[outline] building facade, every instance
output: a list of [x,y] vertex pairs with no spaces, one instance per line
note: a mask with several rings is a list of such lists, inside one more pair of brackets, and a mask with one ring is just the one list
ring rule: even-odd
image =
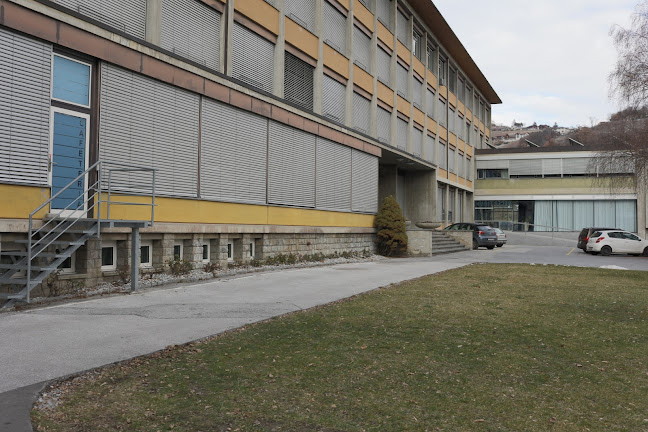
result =
[[599,168],[596,162],[600,154],[584,148],[566,147],[550,147],[535,149],[479,150],[477,157],[477,176],[475,196],[475,220],[511,222],[511,228],[519,230],[526,229],[537,231],[579,231],[585,227],[599,226],[625,229],[645,237],[647,224],[646,217],[646,197],[634,188],[627,167],[620,167],[614,170]]
[[[373,218],[382,197],[395,194],[410,221],[460,220],[473,214],[474,149],[485,147],[490,138],[490,106],[501,101],[436,8],[429,0],[259,0],[0,0],[0,236],[4,270],[20,260],[30,212],[34,229],[57,217],[96,217],[107,190],[114,201],[139,205],[114,204],[99,220],[146,221],[152,211],[147,201],[155,195],[153,225],[141,231],[142,266],[156,267],[177,256],[192,261],[199,267],[210,262],[221,266],[282,253],[326,253],[373,250]],[[114,277],[118,267],[128,263],[132,248],[130,229],[104,223],[94,237],[77,241],[71,257],[56,249],[53,253],[70,277],[91,284]]]

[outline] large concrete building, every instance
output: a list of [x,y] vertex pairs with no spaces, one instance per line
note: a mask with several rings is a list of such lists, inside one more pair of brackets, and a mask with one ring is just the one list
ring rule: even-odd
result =
[[518,230],[577,232],[586,227],[615,227],[637,233],[644,238],[648,225],[646,217],[646,195],[634,187],[629,167],[620,165],[615,169],[599,166],[600,153],[581,147],[544,147],[529,149],[486,149],[477,151],[477,175],[475,197],[475,218],[480,221],[505,223],[505,227]]
[[1,282],[10,285],[3,297],[23,297],[55,267],[63,268],[66,277],[90,284],[109,279],[140,250],[142,267],[157,267],[178,256],[198,265],[250,260],[277,254],[373,250],[373,218],[382,197],[395,194],[411,222],[470,219],[473,213],[474,148],[484,148],[490,139],[490,106],[501,101],[431,0],[351,0],[0,0],[0,249],[3,257]]

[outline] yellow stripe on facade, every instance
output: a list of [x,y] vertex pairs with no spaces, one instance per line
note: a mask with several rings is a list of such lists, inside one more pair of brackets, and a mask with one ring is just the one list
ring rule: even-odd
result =
[[[50,189],[41,187],[23,186],[4,184],[0,184],[0,219],[27,219],[30,213],[50,198]],[[46,207],[34,217],[41,218],[47,213],[48,209]]]

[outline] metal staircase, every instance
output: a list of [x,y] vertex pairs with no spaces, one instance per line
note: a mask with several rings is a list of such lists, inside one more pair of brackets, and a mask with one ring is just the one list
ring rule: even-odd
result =
[[[110,220],[110,205],[151,205],[151,220],[143,222],[137,221],[119,221],[120,226],[143,227],[152,224],[154,218],[155,196],[155,169],[116,164],[118,168],[106,169],[109,173],[108,187],[102,190],[102,162],[98,161],[29,214],[28,237],[24,240],[17,240],[13,243],[25,245],[25,251],[0,251],[0,257],[10,257],[10,263],[0,263],[0,287],[6,287],[0,294],[0,308],[8,308],[20,301],[29,303],[31,291],[40,284],[51,274],[59,269],[61,265],[91,238],[99,238],[102,226],[117,226],[115,221]],[[151,204],[145,203],[119,202],[111,201],[112,171],[144,171],[153,173]],[[81,180],[90,177],[89,185],[78,199],[72,199],[64,209],[58,209],[56,214],[46,214],[42,220],[37,216],[50,209],[52,202],[63,195]],[[102,204],[106,204],[107,219],[102,219]]]

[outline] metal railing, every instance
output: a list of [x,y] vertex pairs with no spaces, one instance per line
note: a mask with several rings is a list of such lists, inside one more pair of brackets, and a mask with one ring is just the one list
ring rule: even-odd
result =
[[[99,239],[102,217],[101,211],[102,203],[106,205],[106,220],[110,220],[110,210],[112,205],[145,206],[151,206],[150,224],[153,225],[155,214],[155,191],[156,169],[145,167],[109,162],[97,161],[29,214],[27,247],[26,278],[26,301],[30,301],[32,261],[80,221],[86,221],[91,220],[96,222],[96,234]],[[152,173],[151,192],[151,203],[140,203],[121,201],[112,201],[112,172],[133,172],[136,171]],[[34,231],[34,216],[49,206],[51,211],[51,203],[76,184],[79,180],[83,180],[94,171],[96,180],[85,188],[82,195],[68,203],[64,209],[55,209],[60,212],[57,216],[47,219],[39,228]],[[104,190],[102,184],[102,175],[104,164],[116,166],[119,168],[107,168],[108,174],[108,188]],[[54,233],[53,229],[59,225],[65,228]],[[107,200],[103,199],[102,194],[107,193]],[[88,218],[89,212],[93,212],[93,218]]]

